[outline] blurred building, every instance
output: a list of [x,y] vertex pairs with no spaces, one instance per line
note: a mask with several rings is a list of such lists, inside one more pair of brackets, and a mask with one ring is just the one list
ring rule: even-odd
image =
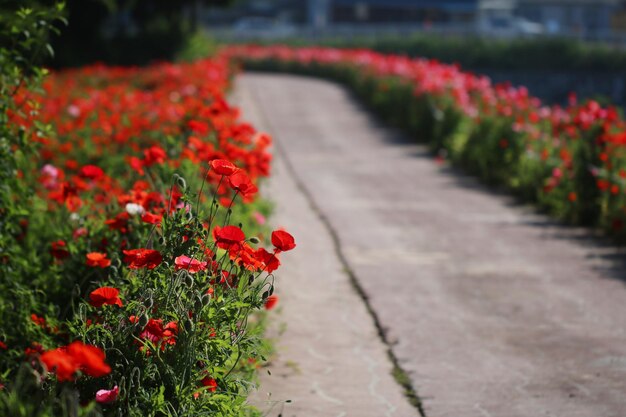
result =
[[266,19],[278,22],[297,24],[305,24],[309,22],[310,6],[311,1],[307,0],[238,0],[231,6],[227,8],[208,8],[204,14],[204,21],[209,25],[229,25],[234,24],[243,19]]
[[573,37],[579,39],[607,41],[626,33],[626,0],[238,0],[229,8],[208,8],[203,15],[203,21],[207,27],[231,28],[237,36],[255,37],[259,35],[270,37],[284,37],[298,34],[304,36],[346,36],[369,35],[392,32],[403,33],[420,30],[464,36],[475,34],[497,37],[512,37],[550,35]]
[[336,24],[410,23],[418,24],[435,23],[474,22],[479,0],[240,0],[231,7],[226,9],[212,9],[207,12],[207,23],[231,24],[242,18],[267,18],[295,24],[307,24],[312,27],[321,28]]
[[362,23],[366,24],[379,23],[410,23],[429,24],[465,22],[474,22],[477,10],[478,0],[326,0],[328,3],[327,7],[330,23]]

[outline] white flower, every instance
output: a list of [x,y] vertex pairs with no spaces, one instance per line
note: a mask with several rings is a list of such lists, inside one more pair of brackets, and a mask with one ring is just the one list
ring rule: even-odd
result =
[[133,203],[130,203],[126,204],[125,209],[130,215],[140,215],[144,213],[145,211],[143,207],[141,205]]

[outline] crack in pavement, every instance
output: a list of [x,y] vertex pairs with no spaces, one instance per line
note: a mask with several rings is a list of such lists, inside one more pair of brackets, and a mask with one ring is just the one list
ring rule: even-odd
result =
[[[260,116],[273,138],[276,150],[282,159],[297,188],[304,197],[312,210],[324,226],[332,240],[334,251],[350,281],[352,286],[363,302],[369,315],[372,319],[380,339],[386,347],[388,357],[394,369],[406,375],[407,371],[401,367],[398,359],[391,348],[392,344],[387,338],[386,333],[376,312],[373,308],[365,291],[361,285],[353,269],[346,258],[338,233],[326,215],[321,209],[299,175],[280,140],[276,134],[276,130],[271,120],[267,115],[254,89],[250,89],[250,96],[257,109]],[[403,389],[408,400],[417,410],[421,417],[426,417],[421,401],[414,387],[408,380],[402,383],[395,379]]]

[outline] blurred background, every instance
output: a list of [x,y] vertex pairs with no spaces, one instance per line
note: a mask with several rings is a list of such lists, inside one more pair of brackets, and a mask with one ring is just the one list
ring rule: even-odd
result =
[[451,35],[477,35],[499,37],[559,36],[578,40],[601,41],[620,44],[626,41],[626,2],[617,0],[302,0],[244,0],[236,2],[229,10],[208,10],[204,15],[204,21],[222,34],[240,38],[277,38],[293,36],[320,38],[338,36],[344,37],[402,35],[411,34],[417,31]]
[[566,103],[569,91],[573,90],[583,98],[593,98],[603,102],[625,103],[626,78],[623,74],[626,64],[622,51],[626,45],[626,1],[620,0],[314,0],[302,1],[280,0],[249,0],[237,2],[227,9],[208,9],[203,15],[205,24],[218,39],[240,42],[280,42],[346,47],[366,47],[383,52],[435,58],[448,63],[459,63],[465,69],[488,75],[495,82],[510,81],[514,84],[524,85],[541,98],[552,103]]
[[[582,98],[592,98],[604,103],[626,104],[626,0],[214,0],[67,0],[68,25],[52,40],[56,55],[51,65],[57,67],[75,66],[99,61],[111,64],[142,65],[156,60],[181,59],[211,53],[218,45],[228,43],[277,43],[300,46],[309,45],[371,49],[382,52],[424,57],[461,65],[466,70],[490,76],[494,82],[507,82],[526,86],[537,96],[550,103],[566,103],[572,89]],[[48,0],[31,0],[35,3],[44,3]],[[17,0],[3,0],[8,4]]]

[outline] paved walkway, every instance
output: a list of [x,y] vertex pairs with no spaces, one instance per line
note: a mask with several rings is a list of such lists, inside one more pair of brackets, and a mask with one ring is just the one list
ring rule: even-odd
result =
[[[429,417],[497,416],[626,417],[626,293],[624,268],[616,264],[625,254],[594,242],[584,231],[559,227],[527,208],[515,206],[509,198],[486,191],[471,179],[446,171],[427,156],[424,149],[393,131],[377,125],[344,89],[324,81],[293,76],[246,74],[238,80],[238,94],[243,97],[244,116],[272,133],[279,144],[276,172],[269,189],[279,208],[277,221],[293,231],[300,243],[293,257],[286,258],[279,287],[284,301],[282,319],[289,325],[278,345],[281,352],[272,377],[265,378],[265,387],[278,396],[295,400],[285,408],[284,416],[383,416],[372,405],[399,416],[418,415],[391,385],[389,374],[391,365],[364,304],[343,273],[329,232],[314,211],[319,211],[339,242],[339,251],[362,288],[402,368],[407,371]],[[295,169],[295,178],[285,167],[286,160]]]
[[[262,373],[262,387],[252,401],[271,416],[296,417],[363,417],[419,416],[417,410],[408,403],[401,388],[391,376],[392,366],[385,346],[380,339],[373,321],[362,300],[353,288],[344,266],[336,254],[332,237],[320,218],[298,186],[283,158],[275,152],[271,180],[263,192],[276,203],[276,211],[272,219],[276,226],[282,226],[296,237],[297,249],[283,256],[283,264],[278,271],[277,292],[279,296],[279,312],[273,318],[273,335],[281,334],[276,343],[278,354],[269,367],[271,375]],[[234,99],[243,109],[244,119],[251,121],[258,130],[271,131],[265,112],[266,104],[260,104],[256,93],[247,76],[240,80]]]

